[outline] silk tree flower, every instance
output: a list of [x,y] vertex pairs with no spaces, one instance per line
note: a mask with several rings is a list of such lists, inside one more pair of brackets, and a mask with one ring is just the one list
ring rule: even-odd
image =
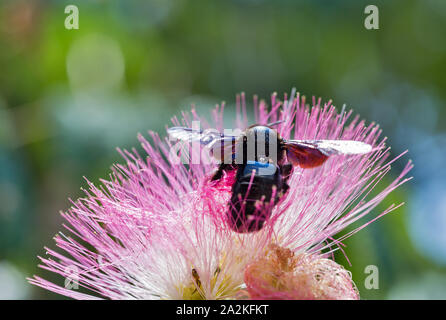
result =
[[[339,139],[363,141],[374,146],[371,153],[355,156],[341,156],[330,158],[322,166],[312,169],[296,168],[289,181],[290,189],[274,210],[260,231],[249,233],[236,233],[225,219],[235,174],[227,172],[219,181],[211,181],[210,177],[217,166],[208,158],[200,164],[184,164],[172,160],[171,151],[175,146],[167,139],[150,132],[150,141],[139,135],[144,152],[119,150],[126,163],[114,165],[109,180],[101,180],[102,186],[96,186],[89,182],[83,198],[72,202],[72,207],[62,214],[67,223],[63,226],[69,231],[58,234],[55,239],[58,250],[46,248],[48,257],[41,258],[41,267],[58,274],[79,285],[79,289],[50,282],[38,276],[28,279],[31,283],[59,294],[78,299],[108,298],[113,299],[358,299],[359,295],[349,273],[331,258],[332,253],[342,247],[342,241],[375,220],[398,207],[393,205],[373,218],[364,219],[389,193],[409,179],[405,178],[412,166],[409,162],[395,180],[372,197],[370,193],[389,171],[392,163],[404,154],[389,161],[389,152],[378,126],[374,124],[367,125],[350,111],[338,113],[330,101],[324,104],[313,99],[311,108],[299,94],[280,100],[273,93],[270,106],[254,97],[255,123],[264,124],[281,120],[276,130],[286,139]],[[173,125],[191,126],[192,121],[200,121],[204,128],[215,128],[223,132],[224,103],[212,110],[213,122],[209,124],[192,109],[191,113],[184,113],[182,119],[173,118]],[[244,94],[237,97],[235,127],[242,130],[249,125]],[[365,222],[355,230],[335,238],[343,229],[360,219]]]

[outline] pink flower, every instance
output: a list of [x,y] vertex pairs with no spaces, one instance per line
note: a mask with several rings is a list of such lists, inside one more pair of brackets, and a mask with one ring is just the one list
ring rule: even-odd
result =
[[[363,141],[373,146],[373,152],[358,156],[341,156],[330,158],[322,166],[312,169],[295,169],[289,181],[290,189],[274,210],[259,232],[236,233],[230,227],[226,218],[234,175],[226,174],[218,183],[209,179],[216,167],[215,163],[207,163],[186,165],[173,161],[169,156],[173,146],[169,141],[151,132],[151,143],[142,137],[138,137],[146,154],[140,155],[135,151],[119,151],[126,161],[126,165],[114,165],[112,176],[99,187],[90,184],[85,197],[74,202],[72,207],[63,214],[69,234],[61,233],[55,237],[56,244],[63,252],[47,249],[48,258],[41,258],[43,268],[59,274],[65,278],[64,285],[51,283],[37,276],[28,280],[33,284],[66,296],[78,299],[108,298],[113,299],[223,299],[244,298],[327,299],[359,297],[350,277],[343,268],[328,258],[329,254],[340,248],[341,241],[376,219],[398,207],[392,206],[354,231],[333,239],[345,227],[369,214],[388,194],[407,180],[405,176],[412,166],[409,162],[398,177],[377,195],[370,197],[369,193],[390,170],[390,165],[402,155],[388,162],[389,150],[379,138],[381,132],[376,124],[367,125],[357,117],[351,119],[352,111],[337,113],[331,102],[321,105],[321,100],[313,101],[311,108],[305,104],[305,97],[300,97],[279,101],[274,93],[269,110],[265,101],[254,100],[255,122],[261,124],[282,120],[277,129],[284,139],[338,139]],[[243,130],[248,124],[244,95],[238,97],[235,126]],[[207,126],[223,131],[223,104],[213,111],[213,123]],[[180,121],[174,118],[172,124],[190,126],[193,120],[204,122],[193,110]],[[307,289],[298,291],[292,286],[277,286],[283,279]],[[76,290],[77,285],[88,290]]]
[[276,299],[299,300],[331,300],[335,299],[350,300],[354,300],[359,299],[359,294],[351,278],[350,273],[341,266],[332,260],[304,253],[297,255],[289,249],[285,249],[272,244],[266,252],[265,256],[261,257],[246,267],[244,280],[247,287],[247,296],[253,299],[258,299],[269,300]]

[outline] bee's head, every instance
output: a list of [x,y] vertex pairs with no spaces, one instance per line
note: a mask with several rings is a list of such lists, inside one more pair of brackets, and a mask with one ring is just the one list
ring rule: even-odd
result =
[[278,153],[281,145],[281,138],[276,130],[268,126],[264,125],[253,125],[248,128],[245,132],[244,137],[245,142],[246,140],[248,159],[252,160],[261,158],[265,158],[270,159],[274,162],[276,162],[280,156]]

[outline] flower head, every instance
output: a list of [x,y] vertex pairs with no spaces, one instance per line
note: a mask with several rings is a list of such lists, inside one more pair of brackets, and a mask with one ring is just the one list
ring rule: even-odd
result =
[[[119,150],[126,162],[114,166],[109,180],[102,180],[102,186],[98,187],[89,182],[85,197],[73,202],[71,208],[63,214],[69,234],[61,233],[55,237],[56,244],[64,253],[47,249],[48,258],[41,258],[43,268],[59,274],[85,288],[88,293],[51,283],[37,276],[29,280],[34,284],[63,295],[75,298],[150,299],[213,299],[258,298],[313,299],[359,298],[348,272],[328,258],[329,254],[338,249],[341,241],[379,217],[398,207],[393,206],[353,231],[335,239],[336,235],[346,227],[369,213],[392,191],[406,181],[404,177],[411,168],[409,162],[399,176],[374,197],[368,198],[370,192],[390,170],[390,166],[399,156],[388,162],[389,149],[385,147],[385,139],[378,140],[381,132],[377,125],[371,124],[367,126],[350,112],[337,113],[331,102],[322,105],[320,100],[313,100],[311,109],[305,102],[305,98],[293,95],[281,102],[273,93],[270,107],[263,101],[254,100],[255,123],[262,124],[280,121],[276,129],[284,139],[335,139],[363,141],[373,146],[373,151],[365,155],[329,158],[322,166],[312,169],[295,169],[288,183],[290,187],[286,195],[277,203],[259,231],[247,233],[234,232],[227,218],[228,204],[235,179],[234,172],[226,172],[217,182],[209,179],[217,165],[211,161],[195,164],[184,164],[172,160],[171,151],[174,146],[168,139],[161,139],[156,133],[150,132],[151,142],[139,136],[145,155]],[[248,125],[244,95],[237,99],[235,126],[243,131]],[[223,104],[213,110],[213,123],[207,126],[223,131]],[[180,121],[173,118],[173,124],[190,126],[193,120],[207,123],[193,110]]]

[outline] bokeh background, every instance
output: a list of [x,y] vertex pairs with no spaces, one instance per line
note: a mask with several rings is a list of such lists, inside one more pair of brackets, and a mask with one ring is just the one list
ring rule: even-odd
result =
[[[409,158],[414,160],[413,180],[390,195],[374,214],[393,203],[406,202],[404,206],[379,220],[346,241],[346,252],[353,266],[340,254],[336,260],[351,270],[363,299],[446,298],[446,173],[445,168],[446,34],[446,0],[360,1],[227,0],[223,1],[199,0],[34,1],[2,0],[0,4],[0,299],[56,299],[61,297],[29,285],[24,278],[37,273],[62,284],[63,280],[38,269],[37,255],[45,255],[44,246],[55,247],[52,238],[61,228],[62,220],[58,212],[69,207],[68,199],[82,196],[81,186],[85,187],[84,175],[95,182],[108,175],[112,163],[121,161],[115,147],[131,148],[138,145],[136,134],[149,129],[162,132],[172,116],[194,103],[204,112],[223,100],[227,103],[230,114],[237,93],[244,91],[248,97],[256,94],[267,99],[274,90],[281,94],[295,87],[304,95],[332,99],[337,107],[346,104],[367,120],[380,123],[395,155],[409,149],[409,155],[395,164],[391,174],[396,175]],[[79,30],[66,30],[64,7],[69,4],[77,4],[80,14]],[[366,30],[364,9],[370,3],[379,7],[379,30]],[[379,269],[379,290],[367,290],[364,286],[366,265],[376,265]]]

